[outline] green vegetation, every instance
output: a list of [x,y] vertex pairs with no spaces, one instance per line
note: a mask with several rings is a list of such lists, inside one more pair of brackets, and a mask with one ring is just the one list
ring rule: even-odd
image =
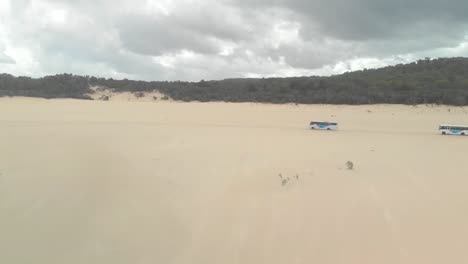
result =
[[86,96],[87,93],[91,93],[88,83],[88,77],[75,76],[70,74],[64,74],[52,76],[47,76],[39,79],[35,79],[28,77],[17,77],[7,74],[0,74],[0,96],[22,96],[48,98],[67,98],[88,99],[92,99],[88,96]]
[[143,92],[152,91],[159,91],[175,100],[184,101],[199,101],[203,102],[212,101],[278,103],[331,104],[374,104],[378,103],[401,104],[433,104],[468,105],[468,58],[427,59],[408,64],[392,66],[379,69],[357,71],[329,77],[261,78],[263,79],[229,79],[218,81],[180,82],[150,82],[125,80],[119,80],[64,74],[34,79],[27,77],[17,77],[7,74],[0,74],[0,96],[25,96],[49,98],[71,98],[90,99],[86,94],[92,93],[89,87],[96,86],[109,88],[115,91]]

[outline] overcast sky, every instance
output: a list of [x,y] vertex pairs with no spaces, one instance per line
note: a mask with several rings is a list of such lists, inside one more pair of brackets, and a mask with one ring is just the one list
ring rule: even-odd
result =
[[241,77],[296,76],[327,75],[365,68],[374,68],[392,64],[409,62],[424,57],[439,57],[468,56],[468,0],[215,0],[0,0],[0,72],[37,77],[64,72],[83,75],[150,80],[187,80],[192,81]]

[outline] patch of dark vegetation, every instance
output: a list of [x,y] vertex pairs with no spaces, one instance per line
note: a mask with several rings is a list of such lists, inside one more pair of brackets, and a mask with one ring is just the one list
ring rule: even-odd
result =
[[[283,186],[283,187],[289,184],[291,180],[291,178],[289,177],[283,177],[283,176],[281,173],[277,176],[279,176],[281,182],[281,186]],[[296,179],[294,180],[299,181],[299,174],[295,174],[295,176],[293,176],[293,179]]]
[[55,98],[66,98],[85,99],[92,100],[92,98],[86,94],[89,94],[93,91],[89,89],[88,77],[77,76],[69,74],[64,74],[52,76],[47,76],[39,79],[35,79],[28,77],[17,77],[7,74],[0,74],[0,96],[16,96],[39,97],[48,99]]
[[441,59],[427,59],[403,65],[403,64],[372,70],[364,70],[328,77],[265,78],[259,79],[229,79],[217,81],[184,82],[178,81],[167,82],[119,80],[63,74],[35,79],[27,77],[17,77],[7,74],[0,74],[0,96],[22,96],[52,98],[67,98],[92,99],[86,95],[94,92],[88,87],[107,87],[116,92],[123,92],[142,93],[154,91],[158,91],[166,95],[162,100],[173,99],[179,101],[198,101],[202,102],[215,101],[238,102],[279,103],[323,104],[405,104],[409,105],[422,104],[468,105],[468,58],[443,58]]

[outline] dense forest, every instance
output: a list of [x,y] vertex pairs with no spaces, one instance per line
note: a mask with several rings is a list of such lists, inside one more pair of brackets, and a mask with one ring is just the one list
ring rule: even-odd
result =
[[183,82],[178,81],[168,82],[152,82],[98,78],[89,76],[78,76],[70,74],[63,74],[35,79],[27,77],[17,77],[7,74],[0,74],[0,96],[24,96],[48,98],[68,98],[91,99],[88,95],[93,92],[90,87],[105,87],[117,92],[125,91],[133,92],[158,91],[165,94],[174,100],[189,101],[261,102],[270,103],[337,104],[374,104],[378,103],[403,104],[433,104],[468,105],[468,58],[445,58],[443,59],[427,59],[408,64],[403,64],[377,69],[357,71],[329,77],[303,77],[281,78],[243,79],[229,79],[217,81]]

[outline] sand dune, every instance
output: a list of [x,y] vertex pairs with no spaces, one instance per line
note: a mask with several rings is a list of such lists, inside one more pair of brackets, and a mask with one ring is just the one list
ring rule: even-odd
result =
[[[376,264],[393,263],[468,263],[468,137],[437,135],[436,130],[439,123],[468,124],[468,108],[413,106],[323,106],[202,103],[101,102],[70,100],[13,99],[0,99],[0,263],[72,264],[85,263],[318,263]],[[338,121],[339,131],[331,132],[306,130],[311,119]],[[354,170],[347,170],[345,164],[349,159],[355,164]],[[279,174],[291,180],[283,187]]]
[[93,99],[93,100],[106,101],[132,102],[146,102],[163,101],[167,102],[173,100],[168,96],[158,91],[134,92],[117,92],[111,89],[104,87],[89,87],[93,92],[87,95]]

